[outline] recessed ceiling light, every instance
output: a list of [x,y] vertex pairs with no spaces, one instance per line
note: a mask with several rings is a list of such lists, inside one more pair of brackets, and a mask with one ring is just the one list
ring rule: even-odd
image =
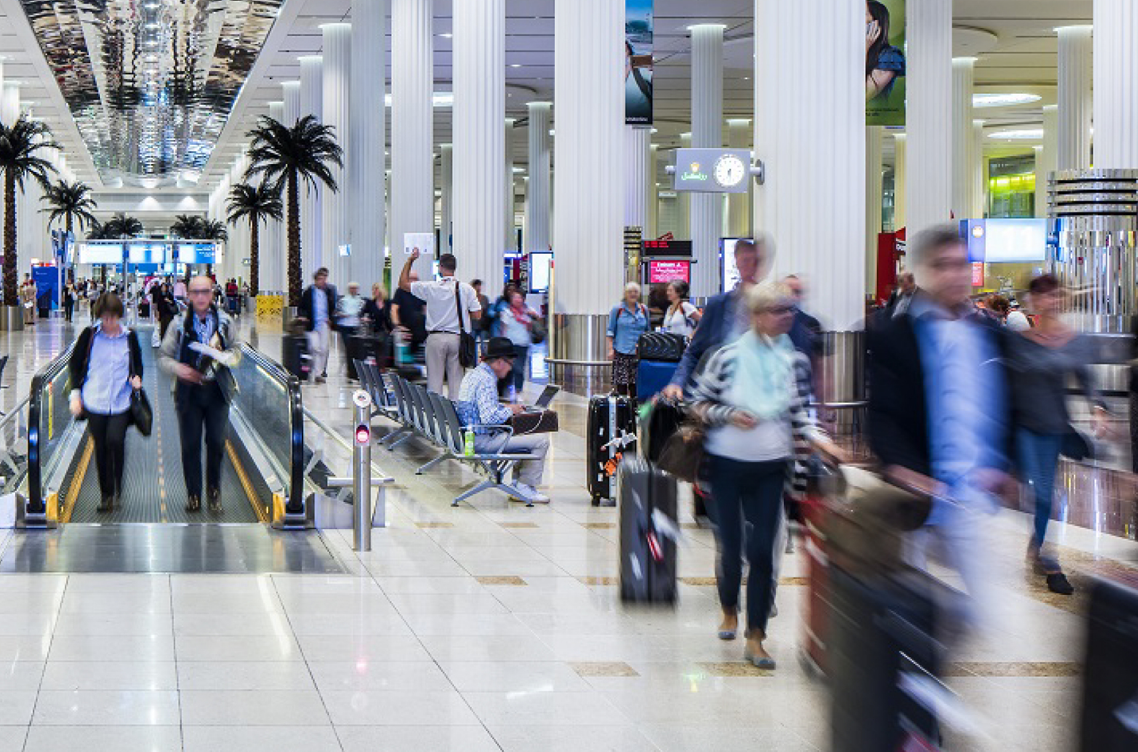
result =
[[997,131],[989,134],[989,138],[1001,140],[1042,140],[1045,131],[1041,128],[1031,128],[1029,129],[1012,129]]
[[975,93],[973,97],[973,108],[988,108],[1021,105],[1039,101],[1041,96],[1029,93]]
[[453,38],[453,34],[448,32],[446,33],[441,33],[437,36],[448,39]]
[[516,64],[510,64],[509,68],[515,68],[515,69],[523,67],[519,64],[515,63]]

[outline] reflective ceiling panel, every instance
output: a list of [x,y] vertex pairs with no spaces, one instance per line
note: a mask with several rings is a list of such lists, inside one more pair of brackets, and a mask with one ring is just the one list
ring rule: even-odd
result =
[[278,14],[283,0],[20,0],[77,126],[105,182],[112,185],[120,182],[148,187],[194,180],[208,160],[242,86]]

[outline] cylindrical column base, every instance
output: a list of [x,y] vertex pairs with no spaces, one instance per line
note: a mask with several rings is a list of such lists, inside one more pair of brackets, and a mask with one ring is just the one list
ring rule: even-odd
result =
[[23,315],[23,308],[20,306],[0,306],[0,331],[22,331],[24,328]]
[[547,360],[551,381],[558,383],[565,390],[575,394],[587,395],[607,392],[611,387],[611,364],[606,358],[606,339],[608,316],[587,314],[554,314],[551,328],[550,349],[551,356]]
[[864,426],[867,396],[865,370],[865,333],[858,331],[836,331],[823,333],[823,354],[818,364],[819,372],[816,376],[816,388],[822,404],[820,417],[837,436],[860,435]]

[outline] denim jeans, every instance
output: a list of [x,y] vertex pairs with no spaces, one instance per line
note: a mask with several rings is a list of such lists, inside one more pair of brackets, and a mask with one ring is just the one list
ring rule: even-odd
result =
[[1042,547],[1053,506],[1054,484],[1063,435],[1055,434],[1040,434],[1020,427],[1016,434],[1016,449],[1024,480],[1031,484],[1035,505],[1034,519],[1033,546]]
[[[720,602],[725,610],[737,609],[742,577],[742,557],[745,540],[747,561],[750,567],[747,585],[747,627],[765,634],[774,592],[775,544],[779,531],[783,495],[789,464],[787,460],[760,462],[743,462],[712,455],[708,459],[718,529],[719,556],[717,579]],[[747,522],[753,527],[745,532]]]
[[514,360],[510,376],[515,392],[516,398],[520,399],[525,379],[529,346],[513,345],[514,353]]

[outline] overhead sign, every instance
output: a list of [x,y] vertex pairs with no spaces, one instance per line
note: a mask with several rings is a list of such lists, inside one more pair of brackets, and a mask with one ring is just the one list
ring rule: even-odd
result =
[[641,255],[646,258],[651,258],[665,256],[691,257],[693,250],[691,240],[676,240],[670,239],[647,240],[642,242],[642,248]]
[[690,284],[691,264],[690,260],[649,260],[648,265],[648,283],[653,284],[666,284],[678,279]]
[[746,193],[750,185],[752,153],[748,150],[713,148],[681,148],[676,151],[674,186],[677,191],[719,193]]
[[651,125],[653,121],[653,48],[654,26],[653,0],[626,0],[625,81],[626,125]]

